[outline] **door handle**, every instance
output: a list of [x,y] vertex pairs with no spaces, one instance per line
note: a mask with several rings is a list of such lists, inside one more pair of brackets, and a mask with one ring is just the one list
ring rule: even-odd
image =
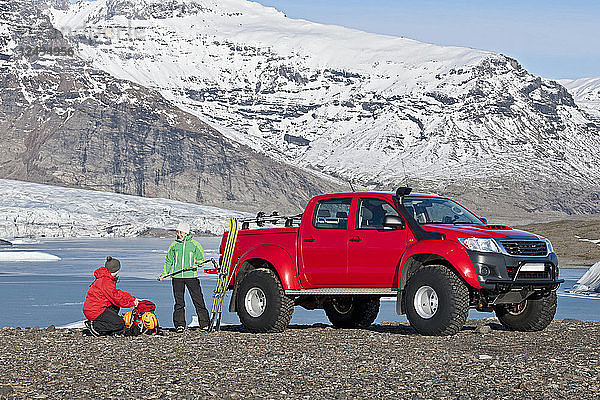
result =
[[359,237],[352,237],[354,238],[350,238],[349,241],[352,242],[360,242],[363,240]]
[[314,238],[307,238],[302,241],[306,242],[314,242],[317,240]]

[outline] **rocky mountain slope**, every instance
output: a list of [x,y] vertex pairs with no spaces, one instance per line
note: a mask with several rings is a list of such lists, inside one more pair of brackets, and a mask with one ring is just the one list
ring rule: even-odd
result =
[[272,158],[298,166],[315,169],[368,187],[389,188],[406,181],[422,189],[455,195],[492,217],[506,215],[506,209],[517,208],[519,216],[599,212],[600,124],[577,105],[567,90],[556,82],[529,74],[517,61],[496,53],[463,48],[431,45],[404,38],[376,35],[345,28],[290,19],[273,9],[243,0],[176,0],[165,2],[154,0],[100,0],[75,4],[67,11],[53,11],[53,22],[74,44],[77,53],[93,65],[113,75],[159,91],[175,104],[201,118],[235,141],[248,145]]
[[26,0],[0,0],[0,178],[14,179],[153,197],[161,197],[243,210],[276,209],[297,212],[310,196],[336,187],[329,180],[273,160],[225,137],[196,117],[179,109],[156,92],[133,82],[117,79],[76,56],[71,45],[51,24],[46,14]]

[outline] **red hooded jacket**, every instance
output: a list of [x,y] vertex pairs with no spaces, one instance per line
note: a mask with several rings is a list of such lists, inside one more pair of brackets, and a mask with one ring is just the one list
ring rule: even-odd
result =
[[88,319],[93,321],[104,312],[109,305],[126,308],[133,307],[135,299],[132,295],[116,288],[117,277],[112,275],[105,267],[100,267],[94,272],[95,280],[88,290],[83,307],[83,313]]

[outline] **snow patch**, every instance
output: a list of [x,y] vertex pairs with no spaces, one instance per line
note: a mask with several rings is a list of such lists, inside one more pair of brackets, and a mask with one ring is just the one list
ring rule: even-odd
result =
[[81,320],[83,321],[79,321],[71,323],[61,326],[55,327],[58,329],[80,329],[85,328],[85,320]]
[[[190,324],[188,324],[188,327],[199,327],[198,317],[195,315],[194,315]],[[231,325],[226,323],[221,323],[221,326],[224,326]]]
[[593,240],[585,238],[581,238],[581,237],[576,235],[577,239],[580,241],[585,242],[589,242],[598,245],[600,245],[600,239],[596,240]]

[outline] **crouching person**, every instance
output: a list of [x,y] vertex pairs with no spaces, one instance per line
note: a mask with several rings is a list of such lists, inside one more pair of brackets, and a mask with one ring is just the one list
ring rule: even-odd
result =
[[96,336],[125,333],[125,324],[123,318],[118,314],[120,306],[126,308],[137,306],[140,301],[130,294],[116,288],[120,266],[120,261],[109,256],[106,261],[105,266],[97,269],[94,273],[95,279],[88,290],[83,307],[83,312],[88,320],[84,323],[92,335]]

